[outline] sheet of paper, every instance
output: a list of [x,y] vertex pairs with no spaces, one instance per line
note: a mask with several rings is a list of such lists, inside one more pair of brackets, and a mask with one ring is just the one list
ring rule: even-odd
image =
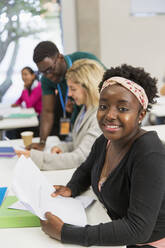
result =
[[[75,199],[79,201],[80,201],[84,208],[86,208],[92,204],[95,200],[94,197],[86,196],[78,196],[73,199]],[[24,210],[28,210],[25,206],[24,204],[19,201],[16,202],[8,207],[8,208],[13,209]]]
[[49,211],[56,215],[60,218],[66,223],[82,226],[86,225],[87,222],[84,208],[80,201],[74,199],[70,197],[63,197],[59,196],[55,198],[51,197],[51,193],[54,192],[54,188],[47,180],[31,159],[29,157],[28,159],[23,156],[21,156],[17,162],[14,172],[14,176],[12,186],[13,191],[19,200],[24,206],[27,209],[45,221],[45,215],[44,217],[45,212]]
[[75,198],[75,199],[80,201],[82,204],[84,208],[86,208],[92,204],[95,200],[95,198],[90,196],[78,196],[76,197]]

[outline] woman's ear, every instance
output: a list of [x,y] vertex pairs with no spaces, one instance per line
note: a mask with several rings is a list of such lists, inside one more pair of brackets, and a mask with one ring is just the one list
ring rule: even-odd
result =
[[139,123],[140,125],[142,121],[146,115],[146,110],[142,109],[139,114]]
[[36,75],[34,73],[32,76],[32,77],[33,82],[36,78]]
[[60,59],[64,59],[64,55],[60,53],[58,55],[59,60]]

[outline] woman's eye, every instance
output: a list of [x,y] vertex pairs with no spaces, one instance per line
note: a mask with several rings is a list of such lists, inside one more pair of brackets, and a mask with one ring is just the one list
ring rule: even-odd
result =
[[101,111],[106,110],[106,105],[99,105],[99,110],[103,110]]
[[125,112],[128,111],[128,108],[124,107],[119,107],[119,111],[121,112]]

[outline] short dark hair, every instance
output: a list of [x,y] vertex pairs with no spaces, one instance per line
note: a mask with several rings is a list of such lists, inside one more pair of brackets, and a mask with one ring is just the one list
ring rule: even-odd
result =
[[150,74],[144,71],[144,68],[138,67],[134,67],[126,64],[122,64],[121,66],[116,67],[112,67],[105,72],[103,76],[103,78],[99,85],[99,92],[101,89],[104,81],[114,76],[124,77],[125,78],[133,81],[139,85],[144,89],[146,94],[148,98],[149,103],[147,109],[147,111],[153,107],[150,105],[156,103],[155,97],[156,98],[158,97],[157,92],[158,92],[157,87],[157,79],[150,76]]
[[43,41],[41,42],[35,47],[33,55],[33,60],[35,63],[39,63],[40,62],[46,57],[52,57],[58,53],[59,53],[59,51],[57,47],[53,42],[49,41]]

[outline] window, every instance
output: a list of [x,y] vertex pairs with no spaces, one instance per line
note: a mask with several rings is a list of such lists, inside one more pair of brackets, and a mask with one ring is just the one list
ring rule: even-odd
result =
[[158,15],[165,14],[165,1],[163,0],[131,0],[131,15],[136,16],[145,16]]
[[26,66],[30,66],[34,70],[38,70],[32,58],[34,48],[40,41],[47,40],[53,41],[57,46],[62,53],[63,51],[62,33],[61,22],[61,8],[60,1],[56,0],[43,1],[39,0],[1,0],[0,3],[0,67],[1,74],[0,81],[0,101],[7,103],[13,103],[20,95],[22,91],[23,87],[23,82],[21,78],[21,69]]

